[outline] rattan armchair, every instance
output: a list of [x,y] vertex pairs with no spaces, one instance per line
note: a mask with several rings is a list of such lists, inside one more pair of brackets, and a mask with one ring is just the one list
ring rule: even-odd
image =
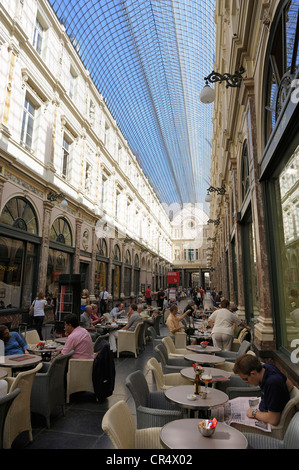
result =
[[69,361],[67,375],[67,386],[66,403],[70,403],[70,395],[74,393],[85,391],[89,392],[94,393],[94,388],[92,378],[93,367],[94,359],[70,359]]
[[174,343],[171,337],[170,336],[166,336],[166,337],[162,339],[162,342],[165,346],[167,350],[168,356],[169,358],[173,358],[177,357],[182,358],[187,354],[191,354],[194,352],[189,350],[188,350],[185,348],[176,348]]
[[73,353],[73,350],[70,353],[58,356],[50,363],[44,363],[42,368],[39,373],[36,374],[31,393],[31,412],[43,415],[46,419],[47,427],[50,428],[50,417],[52,412],[56,406],[61,406],[64,417],[65,415],[66,393],[65,380],[69,360]]
[[108,436],[113,444],[115,449],[163,449],[160,440],[160,427],[153,427],[145,429],[137,429],[136,424],[127,404],[122,400],[112,406],[105,414],[102,420],[102,429]]
[[157,360],[157,359],[153,357],[147,363],[147,368],[152,371],[155,383],[158,391],[165,390],[174,386],[183,385],[190,385],[191,381],[185,378],[178,372],[171,373],[167,374],[163,374],[162,366]]
[[118,332],[117,343],[117,358],[121,352],[131,352],[135,355],[135,359],[137,357],[138,353],[138,341],[139,331],[141,327],[141,321],[136,327],[134,331],[124,330],[119,330]]
[[273,449],[299,449],[299,412],[297,412],[292,418],[287,428],[283,439],[278,439],[271,436],[267,433],[260,434],[256,433],[244,434],[247,439],[249,447],[255,449],[266,449],[264,450]]
[[39,363],[35,368],[20,373],[15,377],[10,377],[6,378],[9,388],[9,394],[17,388],[21,389],[21,393],[16,398],[12,404],[7,415],[4,430],[4,448],[9,449],[14,440],[22,431],[29,431],[29,440],[31,443],[33,439],[32,432],[30,406],[30,398],[33,382],[36,374],[42,367],[42,363]]
[[15,390],[11,392],[0,398],[0,449],[3,449],[3,434],[5,422],[8,412],[12,404],[15,399],[19,394],[22,390],[20,388],[16,388]]
[[129,375],[126,379],[126,385],[130,391],[135,402],[137,419],[137,428],[140,429],[151,427],[163,426],[167,423],[176,419],[179,419],[183,417],[183,412],[181,408],[167,400],[163,391],[158,391],[150,392],[147,382],[143,374],[139,369]]

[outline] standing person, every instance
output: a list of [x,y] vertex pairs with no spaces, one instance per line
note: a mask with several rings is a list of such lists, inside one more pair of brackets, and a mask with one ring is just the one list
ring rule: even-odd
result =
[[146,304],[149,306],[151,306],[152,300],[152,292],[149,284],[148,287],[145,291],[145,296]]
[[235,313],[231,312],[228,308],[230,304],[229,299],[225,299],[220,303],[221,308],[214,311],[210,316],[208,320],[208,324],[212,329],[212,337],[213,345],[220,348],[225,351],[230,351],[232,346],[233,338],[234,324],[239,325],[244,328],[250,330],[250,327],[246,326],[239,318]]
[[271,425],[276,426],[279,424],[282,412],[285,406],[290,399],[290,395],[289,390],[292,390],[292,385],[288,381],[285,375],[275,366],[271,364],[262,364],[256,356],[245,354],[237,358],[233,370],[234,373],[239,375],[246,383],[256,386],[259,385],[262,391],[262,397],[258,409],[249,408],[246,413],[247,417],[255,419]]
[[177,291],[177,296],[178,302],[179,304],[181,299],[181,295],[182,293],[180,287]]
[[109,294],[106,287],[104,287],[102,291],[100,293],[100,310],[102,316],[107,310],[108,301],[109,297]]
[[165,297],[165,293],[164,293],[162,288],[160,288],[157,295],[157,302],[158,306],[161,310],[162,312],[163,308],[163,303],[166,296]]
[[45,315],[44,307],[48,304],[43,291],[40,291],[37,297],[33,302],[30,308],[34,308],[34,311],[33,318],[35,326],[41,340],[43,340],[42,331],[42,327]]
[[81,312],[84,312],[86,305],[90,305],[89,292],[87,289],[83,289],[81,296]]

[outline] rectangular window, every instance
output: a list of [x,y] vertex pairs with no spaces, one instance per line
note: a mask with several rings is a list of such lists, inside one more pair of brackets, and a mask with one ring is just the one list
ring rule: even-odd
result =
[[34,121],[36,109],[34,105],[27,96],[25,100],[22,123],[21,136],[21,144],[25,146],[27,150],[32,150],[32,146],[34,127]]
[[62,163],[61,174],[64,179],[65,179],[68,177],[69,167],[69,147],[70,147],[69,143],[64,136],[63,140],[62,151]]
[[44,29],[38,19],[36,19],[35,27],[34,32],[33,41],[33,45],[34,49],[39,53],[37,54],[41,54],[42,46],[42,44]]
[[73,72],[70,69],[69,80],[69,96],[72,100],[74,98],[75,92],[75,82],[76,78]]

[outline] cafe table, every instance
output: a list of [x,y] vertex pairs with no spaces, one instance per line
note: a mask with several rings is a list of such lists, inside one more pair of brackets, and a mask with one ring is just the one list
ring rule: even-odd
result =
[[222,449],[246,449],[248,444],[245,436],[239,431],[222,422],[218,422],[214,433],[211,437],[206,437],[201,434],[198,428],[199,419],[195,418],[190,418],[186,419],[181,419],[172,421],[163,426],[160,432],[160,439],[163,446],[169,449]]
[[51,346],[46,344],[42,348],[37,346],[38,345],[28,345],[28,351],[31,352],[36,355],[41,355],[43,361],[51,360],[54,356],[61,352],[64,346],[65,345],[61,344],[55,342],[55,346]]
[[187,349],[194,352],[201,353],[210,354],[214,354],[221,351],[221,348],[209,345],[205,347],[203,347],[200,345],[187,345],[186,348]]
[[[213,388],[209,388],[209,392],[207,393],[206,398],[202,398],[200,395],[196,395],[196,399],[191,399],[187,397],[193,396],[194,392],[194,385],[180,385],[178,386],[174,386],[164,391],[166,398],[168,399],[173,403],[177,404],[182,407],[189,410],[198,411],[204,412],[205,414],[210,413],[210,410],[215,407],[224,406],[229,399],[228,395],[221,391]],[[202,392],[204,389],[202,386]]]
[[[212,367],[208,367],[209,373],[212,377],[212,384],[218,382],[225,382],[230,379],[231,374],[230,372],[216,368]],[[185,367],[187,368],[183,368],[180,372],[183,377],[188,379],[190,380],[194,380],[195,378],[195,372],[193,367]]]
[[17,369],[34,366],[38,364],[42,360],[41,357],[34,355],[20,354],[15,355],[1,356],[0,357],[0,367],[8,367],[12,369]]
[[225,358],[216,355],[208,354],[202,354],[192,353],[184,356],[185,359],[193,362],[194,363],[206,364],[213,365],[213,364],[225,362]]

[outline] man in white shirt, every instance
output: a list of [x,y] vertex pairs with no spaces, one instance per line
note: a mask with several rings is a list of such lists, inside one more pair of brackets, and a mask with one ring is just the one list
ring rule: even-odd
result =
[[100,294],[100,311],[102,316],[105,312],[106,313],[109,296],[109,294],[106,288],[106,286]]
[[110,317],[112,321],[118,320],[117,319],[118,317],[125,312],[124,308],[124,304],[118,302],[115,306],[110,312]]

